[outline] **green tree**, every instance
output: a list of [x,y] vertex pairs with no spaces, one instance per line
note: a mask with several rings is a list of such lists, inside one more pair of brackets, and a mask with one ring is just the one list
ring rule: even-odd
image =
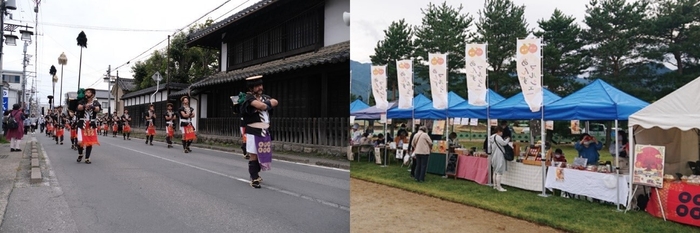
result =
[[[187,33],[181,32],[172,37],[169,50],[166,48],[154,51],[146,60],[137,62],[132,68],[137,89],[145,88],[156,85],[151,76],[156,72],[160,72],[164,79],[163,84],[167,76],[168,68],[170,66],[170,82],[181,83],[192,83],[215,73],[219,71],[219,52],[216,50],[197,47],[187,47]],[[196,25],[188,29],[188,33],[192,33],[198,30],[209,26],[214,22],[208,19],[205,23]]]
[[[690,56],[698,51],[700,44],[697,39],[700,34],[700,26],[696,24],[700,19],[700,7],[694,5],[700,1],[696,0],[660,0],[656,6],[651,9],[653,15],[647,24],[642,27],[647,38],[646,54],[648,58],[663,62],[671,63],[677,67],[676,72],[681,75],[684,73],[684,69],[687,63],[693,63],[697,64],[697,60],[691,61]],[[669,54],[673,57],[665,56]]]
[[427,65],[429,53],[448,53],[448,90],[454,91],[462,96],[466,96],[465,80],[464,75],[458,71],[465,67],[465,53],[466,41],[469,35],[468,30],[472,23],[473,19],[468,13],[461,13],[463,8],[462,5],[456,8],[449,6],[444,2],[439,6],[429,3],[427,9],[421,9],[423,16],[421,25],[415,27],[415,52],[413,56],[416,60],[414,68],[417,79],[429,80],[429,75]]
[[370,56],[371,62],[376,65],[387,65],[387,88],[391,90],[390,101],[395,101],[397,94],[397,84],[398,80],[396,66],[396,60],[409,59],[413,53],[414,48],[411,39],[413,33],[411,27],[406,23],[404,19],[392,22],[388,29],[384,30],[385,36],[384,40],[378,41],[375,49],[375,54]]
[[542,38],[545,45],[543,48],[543,55],[544,85],[548,86],[550,90],[562,96],[568,95],[582,86],[575,80],[577,76],[582,74],[588,67],[584,54],[581,51],[584,44],[583,40],[580,38],[582,30],[575,22],[575,17],[565,15],[558,9],[555,10],[551,17],[546,20],[537,20],[541,31],[533,33],[538,37]]
[[517,39],[524,38],[529,34],[527,29],[528,25],[525,20],[524,15],[525,6],[517,6],[510,0],[487,0],[484,4],[484,8],[478,12],[479,16],[479,20],[476,24],[477,30],[474,38],[474,42],[484,43],[488,42],[487,54],[488,56],[487,60],[492,69],[488,77],[489,81],[489,86],[498,93],[502,95],[509,95],[519,92],[519,82],[513,76],[516,67],[515,63],[516,43]]
[[[646,26],[645,12],[648,4],[645,0],[629,3],[624,0],[591,0],[587,7],[584,22],[589,28],[583,35],[587,45],[591,47],[587,53],[592,61],[592,65],[595,70],[593,74],[605,80],[614,85],[631,82],[633,79],[627,78],[629,74],[621,72],[634,66],[640,62],[641,57],[640,48],[643,44],[642,28]],[[634,81],[638,81],[635,77]]]

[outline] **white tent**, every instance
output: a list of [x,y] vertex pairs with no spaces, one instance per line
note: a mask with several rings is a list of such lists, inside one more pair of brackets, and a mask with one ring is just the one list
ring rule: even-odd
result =
[[[635,144],[645,144],[665,146],[666,150],[665,157],[665,174],[670,174],[681,173],[685,175],[689,175],[693,173],[687,164],[688,161],[696,161],[700,159],[699,137],[700,131],[700,77],[699,77],[664,97],[633,114],[629,118],[629,132],[635,132],[630,134],[630,155],[636,155],[633,151]],[[634,164],[634,156],[631,156],[630,175]]]

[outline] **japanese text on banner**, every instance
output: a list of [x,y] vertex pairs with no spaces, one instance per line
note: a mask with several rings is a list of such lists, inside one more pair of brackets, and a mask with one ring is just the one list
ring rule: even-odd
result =
[[433,107],[436,109],[446,109],[448,106],[447,78],[447,54],[439,54],[429,53],[429,66],[430,74],[429,74],[431,86],[431,91],[433,103]]
[[371,70],[372,92],[375,100],[376,106],[378,109],[382,109],[386,110],[388,108],[387,93],[387,86],[386,65],[382,66],[371,66]]
[[414,94],[413,85],[413,75],[412,60],[399,60],[396,62],[397,66],[397,74],[399,90],[399,100],[398,109],[411,109],[413,106],[413,98]]
[[537,38],[531,38],[529,39],[517,40],[516,54],[517,70],[520,85],[526,102],[533,113],[539,111],[543,101],[541,77],[541,39]]
[[475,106],[483,106],[487,105],[486,99],[487,91],[486,83],[488,62],[487,64],[486,44],[467,44],[465,60],[466,64],[466,72],[468,96],[468,103]]

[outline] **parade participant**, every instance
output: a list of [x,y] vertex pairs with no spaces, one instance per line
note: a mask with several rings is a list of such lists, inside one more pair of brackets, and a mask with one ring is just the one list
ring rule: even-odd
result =
[[65,122],[65,117],[63,114],[63,106],[58,106],[55,108],[56,112],[54,116],[54,120],[55,124],[54,128],[55,132],[54,134],[54,138],[57,144],[63,145],[63,139],[65,128],[66,120]]
[[45,121],[46,127],[47,127],[45,132],[47,137],[49,137],[52,135],[53,131],[53,120],[51,116],[52,113],[50,113],[45,116]]
[[263,87],[262,76],[255,76],[246,79],[249,92],[247,92],[245,101],[241,107],[241,112],[244,120],[246,137],[246,150],[249,156],[249,171],[251,179],[250,185],[254,188],[261,188],[262,178],[258,175],[262,169],[269,170],[272,156],[271,138],[269,130],[269,115],[272,109],[278,105],[277,100],[263,94]]
[[116,137],[117,133],[122,131],[121,123],[120,122],[120,118],[117,113],[117,111],[115,111],[112,116],[112,129],[113,137]]
[[76,115],[74,111],[73,110],[69,110],[69,115],[70,135],[71,145],[71,149],[76,150],[78,149],[77,127],[77,122],[78,120]]
[[153,104],[149,104],[149,109],[145,117],[147,129],[146,130],[146,144],[151,144],[149,145],[153,146],[153,139],[156,133],[154,121],[155,121],[156,116]]
[[128,109],[127,111],[125,108],[124,113],[121,117],[121,121],[123,126],[122,132],[124,141],[125,140],[130,140],[130,136],[131,128],[130,123],[132,119],[128,113]]
[[190,107],[189,102],[189,98],[190,97],[186,96],[181,97],[182,107],[179,108],[180,120],[180,129],[183,135],[182,138],[182,142],[185,154],[193,151],[189,148],[191,144],[195,138],[194,128],[192,124],[192,120],[195,115],[194,108]]
[[79,142],[78,150],[79,156],[76,162],[81,162],[83,155],[83,149],[85,152],[85,164],[91,164],[90,156],[92,151],[93,145],[99,145],[97,134],[97,113],[101,111],[101,106],[95,97],[95,89],[91,88],[87,88],[85,91],[85,96],[78,104],[77,110],[78,124],[77,122],[78,130],[78,144]]
[[173,111],[173,104],[171,103],[167,103],[167,110],[165,114],[164,113],[164,118],[166,122],[166,136],[167,148],[173,148],[173,144],[172,140],[174,135],[174,122],[177,118]]

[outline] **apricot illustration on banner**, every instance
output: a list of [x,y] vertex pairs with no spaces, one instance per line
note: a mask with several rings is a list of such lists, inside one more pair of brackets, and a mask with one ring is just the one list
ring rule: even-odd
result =
[[438,64],[438,60],[437,57],[433,57],[433,59],[431,59],[431,64],[433,65],[437,65]]
[[378,75],[379,73],[379,69],[375,68],[373,71],[373,73],[374,75]]
[[444,59],[440,57],[439,59],[438,57],[438,64],[440,65],[444,64]]
[[477,54],[476,49],[472,48],[468,51],[468,56],[473,57]]
[[526,54],[529,52],[529,46],[525,44],[523,44],[520,48],[519,50],[521,54],[525,55]]
[[483,49],[481,48],[477,48],[476,51],[476,56],[482,56],[483,54]]
[[384,69],[379,69],[378,72],[379,70],[379,75],[385,74],[384,73]]
[[536,44],[530,44],[529,48],[529,52],[532,53],[538,52],[537,51],[538,48]]

